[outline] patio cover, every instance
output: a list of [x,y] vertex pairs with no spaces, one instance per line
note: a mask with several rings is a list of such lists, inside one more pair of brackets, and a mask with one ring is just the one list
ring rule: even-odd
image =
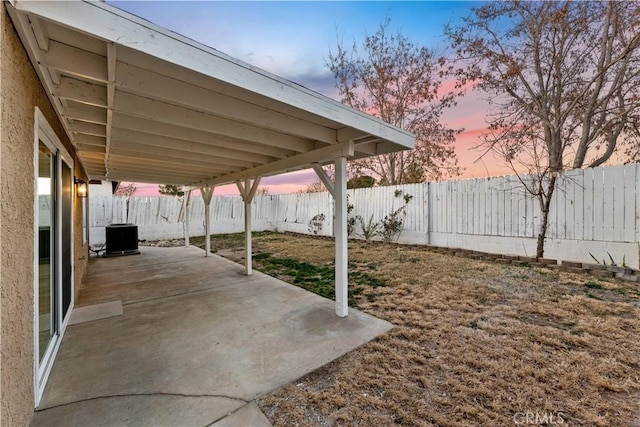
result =
[[101,2],[72,1],[66,2],[13,0],[8,8],[19,35],[69,137],[90,179],[143,182],[198,187],[226,184],[332,162],[339,157],[358,158],[412,148],[414,136],[380,120],[168,30]]
[[[8,11],[40,79],[90,179],[181,185],[201,190],[205,204],[206,256],[209,256],[209,206],[215,186],[236,182],[245,205],[245,228],[246,274],[251,275],[251,204],[261,177],[312,167],[335,199],[336,273],[336,314],[341,317],[348,315],[346,160],[414,148],[414,135],[317,93],[101,2],[75,1],[70,2],[10,0]],[[320,165],[335,163],[335,185]],[[189,227],[186,223],[185,241],[188,246]]]

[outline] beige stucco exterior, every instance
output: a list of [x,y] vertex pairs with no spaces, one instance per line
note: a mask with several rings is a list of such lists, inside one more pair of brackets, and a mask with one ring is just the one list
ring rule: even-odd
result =
[[[34,300],[34,111],[37,105],[62,142],[75,159],[74,151],[51,105],[7,14],[5,2],[0,3],[0,198],[0,425],[13,426],[28,425],[34,409],[34,338],[33,334]],[[77,293],[88,258],[88,248],[82,245],[82,206],[78,199],[74,198],[74,219],[75,287]],[[85,174],[76,159],[74,175],[80,177]]]

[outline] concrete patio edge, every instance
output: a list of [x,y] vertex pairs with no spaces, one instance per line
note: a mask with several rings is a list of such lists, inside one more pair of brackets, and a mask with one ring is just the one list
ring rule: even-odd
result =
[[256,398],[296,380],[357,348],[391,329],[392,324],[351,308],[346,319],[334,315],[334,302],[256,271],[251,278],[244,276],[242,265],[216,256],[205,257],[199,248],[145,248],[135,260],[124,258],[97,259],[90,264],[84,296],[90,304],[122,300],[123,314],[69,326],[66,333],[39,409],[34,415],[31,425],[214,425],[219,426],[244,425],[248,422],[269,425],[268,421],[255,402]]

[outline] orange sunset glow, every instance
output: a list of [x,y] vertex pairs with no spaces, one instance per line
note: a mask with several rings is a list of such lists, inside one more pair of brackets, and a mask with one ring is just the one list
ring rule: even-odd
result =
[[[447,44],[443,37],[443,27],[447,22],[468,14],[473,2],[331,2],[323,3],[305,2],[295,3],[197,2],[109,2],[111,4],[226,53],[250,64],[267,70],[331,98],[339,99],[333,76],[325,64],[325,59],[340,39],[348,46],[352,41],[358,44],[386,19],[390,19],[392,32],[399,31],[413,43],[433,49],[437,56],[447,56]],[[444,113],[442,120],[449,128],[464,129],[456,138],[455,150],[462,173],[457,179],[509,174],[511,170],[490,153],[479,159],[483,151],[474,149],[480,142],[479,137],[487,128],[487,113],[490,107],[470,86],[457,89],[455,80],[449,78],[440,89],[441,93],[463,89],[467,93],[457,100],[457,104]],[[268,188],[270,194],[294,193],[303,190],[318,178],[312,170],[305,170],[262,179],[261,186]],[[137,184],[137,195],[145,196],[158,195],[156,184]],[[236,185],[216,187],[215,195],[238,195]]]

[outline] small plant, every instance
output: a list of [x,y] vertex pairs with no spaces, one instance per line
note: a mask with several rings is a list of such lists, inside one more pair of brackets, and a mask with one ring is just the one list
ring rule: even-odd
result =
[[[608,255],[611,262],[610,266],[616,266],[618,265],[614,260],[611,254],[607,251],[607,255]],[[626,254],[623,254],[621,265],[621,267],[625,268],[627,267],[626,262]]]
[[385,216],[381,223],[382,227],[380,234],[384,242],[390,242],[396,240],[399,236],[403,228],[406,204],[396,210]]
[[[597,264],[607,266],[607,265],[615,267],[618,266],[618,265],[610,253],[607,250],[607,254],[609,258],[611,264],[607,264],[606,258],[605,260],[604,257],[601,263],[590,251],[589,254],[591,258],[595,260]],[[624,268],[628,267],[627,266],[626,261],[626,254],[624,254],[622,258],[621,266]]]
[[323,224],[326,218],[324,214],[320,213],[311,218],[311,219],[308,224],[308,231],[314,234],[315,235],[320,234],[318,233],[322,231],[323,225]]
[[357,216],[352,216],[353,208],[354,210],[354,205],[349,203],[349,197],[347,194],[347,235],[350,236],[352,235],[355,229],[356,222],[357,220]]
[[405,216],[406,216],[406,208],[409,202],[412,200],[413,196],[398,189],[394,193],[394,197],[402,197],[404,201],[404,204],[396,210],[385,216],[381,223],[382,227],[380,234],[385,242],[389,242],[397,240],[400,234],[403,229]]
[[380,223],[374,221],[373,218],[373,213],[366,224],[364,220],[360,215],[356,217],[360,223],[362,232],[361,233],[364,238],[366,242],[370,242],[379,232]]
[[606,266],[606,260],[603,259],[602,262],[602,264],[590,251],[589,254],[591,257],[597,264],[604,265]]

